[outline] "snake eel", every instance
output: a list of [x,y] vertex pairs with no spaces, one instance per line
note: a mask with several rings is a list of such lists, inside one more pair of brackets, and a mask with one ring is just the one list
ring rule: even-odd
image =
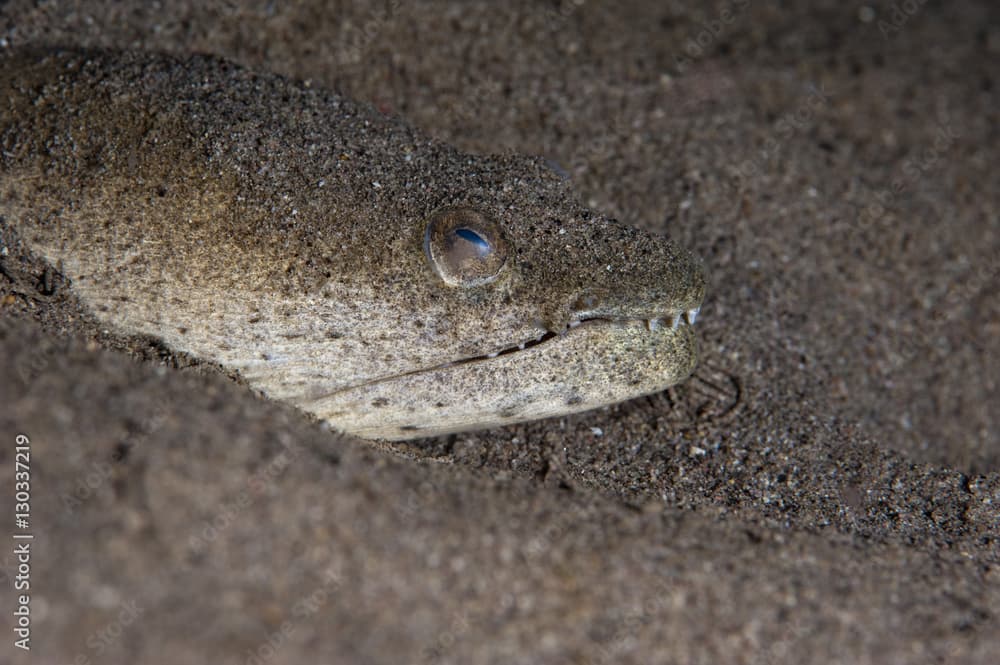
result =
[[467,155],[367,106],[314,86],[204,55],[181,59],[156,53],[38,49],[14,51],[0,56],[0,219],[30,249],[67,277],[72,291],[102,324],[129,334],[152,335],[170,347],[236,370],[255,390],[327,420],[333,428],[365,438],[401,440],[579,412],[661,390],[690,376],[698,359],[693,325],[706,291],[703,267],[696,257],[665,238],[617,222],[582,205],[567,183],[536,157]]

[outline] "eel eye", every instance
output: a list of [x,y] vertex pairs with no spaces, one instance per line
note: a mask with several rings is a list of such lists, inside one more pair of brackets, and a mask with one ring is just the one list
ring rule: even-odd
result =
[[432,266],[445,283],[451,286],[473,287],[490,283],[497,278],[506,262],[509,251],[497,224],[479,212],[470,208],[450,206],[435,211],[428,220],[424,241],[425,252]]

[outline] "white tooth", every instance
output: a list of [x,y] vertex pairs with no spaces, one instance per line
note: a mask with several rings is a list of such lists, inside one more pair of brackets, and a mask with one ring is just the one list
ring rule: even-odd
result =
[[672,328],[675,329],[677,328],[680,322],[681,316],[680,314],[675,314],[672,320]]
[[581,322],[577,320],[573,320],[575,321],[570,321],[569,326],[569,328],[573,328],[578,326],[582,323]]
[[696,318],[700,311],[700,306],[699,308],[695,308],[687,312],[687,319],[689,324],[694,325]]
[[646,321],[646,326],[649,331],[656,331],[662,327],[662,321],[659,319],[651,319]]
[[518,346],[519,350],[524,350],[525,348],[525,344],[520,342]]
[[487,356],[489,358],[494,358],[498,356],[499,354],[498,352],[488,353]]

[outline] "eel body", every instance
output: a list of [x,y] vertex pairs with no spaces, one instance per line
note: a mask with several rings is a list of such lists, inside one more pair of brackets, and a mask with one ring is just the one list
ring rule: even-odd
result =
[[576,412],[661,390],[691,374],[698,355],[691,324],[705,294],[700,261],[668,240],[615,222],[588,209],[536,158],[467,155],[336,94],[210,57],[174,58],[156,53],[53,51],[9,52],[0,61],[0,215],[28,247],[65,274],[78,298],[101,322],[126,333],[156,336],[170,347],[236,370],[260,392],[328,420],[335,428],[367,438],[407,439]]

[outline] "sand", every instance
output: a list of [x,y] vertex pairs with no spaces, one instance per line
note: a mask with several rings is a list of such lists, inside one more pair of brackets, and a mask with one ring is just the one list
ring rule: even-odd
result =
[[[541,154],[572,180],[586,202],[638,226],[667,233],[703,256],[711,288],[698,325],[704,358],[693,380],[664,393],[578,416],[390,446],[344,439],[289,407],[265,401],[222,373],[146,340],[121,337],[94,324],[58,278],[4,237],[0,289],[0,458],[5,505],[13,505],[14,436],[26,434],[32,451],[31,654],[22,653],[6,629],[0,662],[159,663],[527,663],[867,663],[994,662],[1000,647],[1000,459],[999,410],[1000,250],[996,62],[1000,46],[999,12],[988,3],[817,5],[808,11],[738,2],[727,5],[567,2],[561,4],[411,3],[327,7],[325,3],[36,3],[13,1],[0,8],[0,45],[49,43],[212,53],[336,89],[469,151]],[[2,567],[7,589],[18,572],[11,539]],[[5,622],[13,627],[14,593],[3,592]]]

